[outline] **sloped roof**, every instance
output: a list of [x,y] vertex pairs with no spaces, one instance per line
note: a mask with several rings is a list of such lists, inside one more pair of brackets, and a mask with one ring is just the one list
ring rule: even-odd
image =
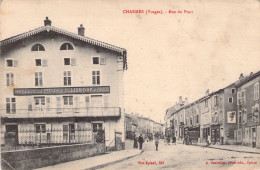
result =
[[238,87],[244,84],[257,77],[258,76],[260,76],[260,71],[258,71],[258,72],[250,74],[251,75],[246,76],[242,79],[240,80],[236,83],[236,87]]
[[120,54],[124,57],[124,69],[127,69],[127,53],[126,49],[115,46],[104,42],[100,41],[87,37],[83,36],[73,33],[48,25],[46,25],[24,33],[13,36],[4,40],[0,41],[0,46],[4,46],[18,41],[23,39],[37,34],[43,32],[48,31],[46,32],[52,31],[57,33],[62,34],[75,39],[88,43],[92,45],[98,46],[116,52]]

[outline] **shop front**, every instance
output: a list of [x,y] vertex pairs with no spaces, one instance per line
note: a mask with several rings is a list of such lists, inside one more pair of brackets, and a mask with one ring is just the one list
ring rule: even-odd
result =
[[220,143],[220,125],[212,125],[211,128],[211,140],[212,144]]

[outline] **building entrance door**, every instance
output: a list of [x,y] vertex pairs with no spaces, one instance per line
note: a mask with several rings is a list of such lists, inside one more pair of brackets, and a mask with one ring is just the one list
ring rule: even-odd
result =
[[256,146],[256,129],[257,128],[253,127],[251,133],[252,131],[252,147],[255,148]]
[[214,144],[218,142],[220,142],[220,132],[219,128],[215,129],[212,129],[211,134],[212,145],[213,144]]
[[18,125],[6,125],[5,141],[5,144],[8,145],[13,146],[18,144]]
[[75,126],[74,124],[70,124],[68,125],[63,125],[63,142],[66,143],[75,143]]
[[47,141],[46,129],[46,125],[44,124],[36,124],[35,126],[35,130],[36,134],[35,139],[36,143],[46,143]]

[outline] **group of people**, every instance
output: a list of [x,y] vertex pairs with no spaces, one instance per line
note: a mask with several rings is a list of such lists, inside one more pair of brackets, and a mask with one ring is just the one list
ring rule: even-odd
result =
[[176,144],[176,137],[174,136],[173,135],[171,139],[169,135],[166,139],[167,144],[171,145],[169,144],[172,142],[174,144]]
[[[142,150],[143,142],[144,144],[144,139],[141,133],[140,135],[137,139],[137,137],[134,137],[134,148],[138,148],[138,142],[139,144],[139,149]],[[159,139],[160,138],[156,137],[155,140],[156,151],[158,151]]]

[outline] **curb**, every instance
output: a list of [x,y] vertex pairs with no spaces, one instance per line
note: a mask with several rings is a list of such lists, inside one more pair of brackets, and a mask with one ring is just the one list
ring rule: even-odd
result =
[[87,170],[91,170],[103,168],[110,165],[121,162],[128,159],[132,158],[139,155],[145,151],[143,149],[141,152],[135,155],[130,156],[117,160],[107,163],[91,167],[86,169]]
[[222,150],[231,151],[235,152],[244,153],[256,154],[260,154],[260,152],[256,152],[246,151],[242,151],[230,149],[220,148],[209,146],[194,145],[190,145],[193,146],[197,146],[205,148],[208,148]]

